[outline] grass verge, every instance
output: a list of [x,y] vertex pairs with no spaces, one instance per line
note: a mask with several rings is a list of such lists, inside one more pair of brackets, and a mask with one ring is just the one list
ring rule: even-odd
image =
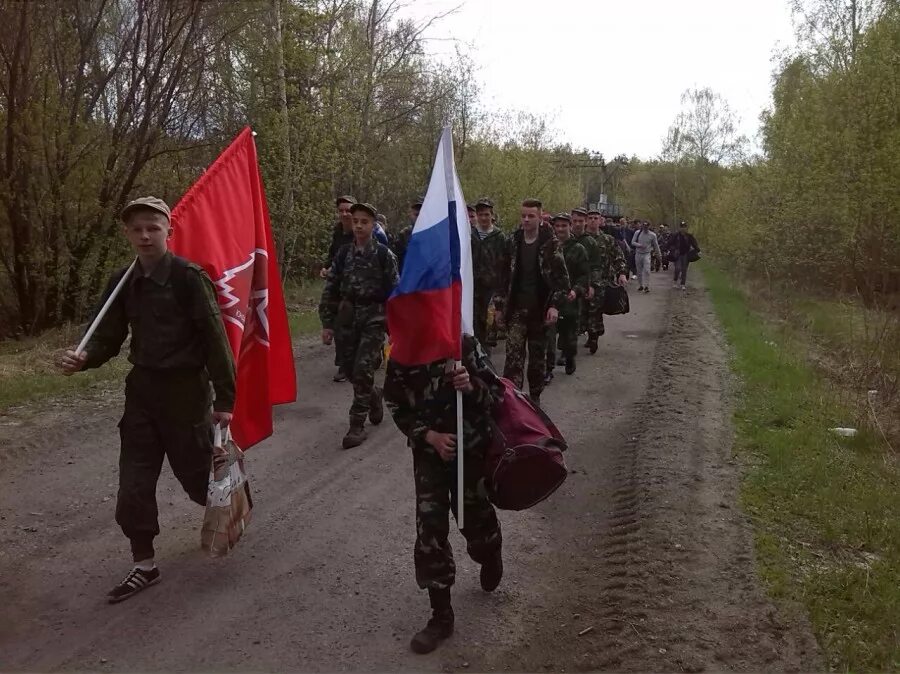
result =
[[828,429],[848,425],[854,414],[841,404],[839,391],[805,359],[806,348],[796,333],[774,327],[752,309],[746,298],[722,271],[704,264],[704,274],[714,304],[732,349],[732,366],[742,385],[735,415],[736,449],[747,465],[741,495],[743,505],[755,523],[757,555],[762,578],[775,599],[804,606],[830,667],[839,670],[887,671],[900,669],[900,475],[896,456],[888,453],[876,434],[864,428],[853,438],[842,438]]
[[[64,349],[76,343],[84,326],[66,326],[29,339],[0,341],[0,414],[12,407],[53,397],[62,397],[79,394],[123,379],[130,366],[122,354],[100,368],[80,373],[71,377],[63,377],[56,366]],[[300,284],[288,282],[284,289],[290,330],[293,338],[319,333],[320,328],[317,309],[323,283],[317,279]],[[127,353],[127,344],[122,350]]]
[[129,368],[127,361],[121,355],[100,368],[88,371],[69,377],[63,376],[57,365],[64,349],[76,343],[79,335],[76,327],[67,327],[48,332],[40,336],[23,340],[11,340],[0,342],[0,413],[14,406],[51,397],[79,394],[122,379]]

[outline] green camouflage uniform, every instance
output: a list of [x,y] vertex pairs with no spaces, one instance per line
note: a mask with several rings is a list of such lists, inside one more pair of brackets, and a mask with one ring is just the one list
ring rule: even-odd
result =
[[391,249],[397,260],[398,273],[402,271],[403,263],[414,225],[408,225],[399,232],[391,241]]
[[[164,457],[168,458],[174,474],[193,501],[205,506],[212,453],[209,382],[215,391],[214,410],[232,412],[235,394],[235,364],[222,321],[214,286],[202,268],[168,252],[146,277],[137,265],[86,346],[87,359],[82,369],[96,368],[118,354],[130,329],[131,337],[128,359],[133,367],[125,379],[125,409],[119,425],[121,444],[116,520],[130,541],[135,562],[154,557],[153,539],[159,534],[156,488]],[[98,306],[102,306],[126,271],[122,269],[111,278]]]
[[598,238],[586,231],[582,235],[574,237],[577,242],[582,245],[588,255],[590,271],[590,284],[594,289],[594,298],[582,302],[581,308],[581,315],[580,332],[587,332],[590,339],[595,339],[604,332],[602,309],[602,302],[603,298],[602,287],[603,262],[600,245]]
[[628,268],[627,262],[621,248],[617,243],[613,237],[601,232],[596,237],[599,246],[600,254],[600,265],[601,269],[600,282],[604,288],[610,286],[615,285],[619,275],[625,275],[627,278]]
[[575,357],[577,350],[577,337],[579,333],[579,323],[582,305],[590,283],[590,263],[587,251],[573,236],[561,244],[561,247],[572,288],[576,293],[576,300],[566,299],[559,310],[559,319],[557,325],[549,329],[547,364],[548,371],[552,370],[555,364],[557,339],[560,350],[565,357]]
[[[385,401],[397,427],[408,437],[408,446],[412,449],[416,498],[416,516],[417,536],[414,549],[416,581],[421,588],[442,589],[452,586],[455,579],[455,564],[449,539],[449,512],[457,517],[457,484],[456,461],[444,462],[435,449],[424,440],[428,430],[456,434],[456,391],[445,375],[447,360],[419,366],[403,366],[389,359],[385,381]],[[472,393],[464,394],[463,415],[464,489],[465,526],[462,530],[470,557],[480,564],[492,559],[502,545],[501,529],[493,507],[486,495],[482,474],[485,452],[491,441],[490,413],[493,402],[500,393],[485,354],[470,336],[464,339],[463,362],[469,373],[474,389]]]
[[523,388],[526,362],[526,347],[528,356],[527,373],[529,392],[532,396],[539,396],[543,389],[546,370],[546,343],[545,316],[549,307],[560,309],[571,286],[564,258],[551,226],[541,223],[537,240],[538,252],[537,277],[535,281],[536,291],[530,306],[520,306],[516,296],[521,289],[518,269],[520,253],[524,243],[524,233],[522,229],[517,230],[509,239],[507,260],[509,265],[504,284],[505,291],[501,306],[507,331],[504,377],[510,379],[519,389]]
[[473,311],[475,336],[481,344],[488,344],[487,334],[488,330],[487,322],[489,305],[497,294],[502,292],[503,271],[509,266],[506,258],[508,251],[507,238],[501,229],[494,227],[483,239],[479,234],[479,230],[473,226],[471,234],[471,242],[474,282],[474,307]]
[[385,329],[385,303],[398,281],[397,259],[388,248],[372,239],[364,248],[358,249],[354,243],[343,246],[336,255],[326,280],[319,308],[319,314],[323,328],[335,330],[335,337],[342,344],[341,351],[344,361],[341,365],[353,384],[354,396],[350,411],[350,426],[363,426],[371,404],[378,393],[374,385],[374,374],[382,364]]

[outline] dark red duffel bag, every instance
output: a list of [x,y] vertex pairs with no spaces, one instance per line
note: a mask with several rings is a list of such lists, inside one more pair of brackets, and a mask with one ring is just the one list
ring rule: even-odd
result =
[[565,440],[550,418],[508,379],[497,377],[503,388],[503,397],[495,403],[493,414],[493,439],[485,458],[485,481],[491,501],[500,509],[521,510],[528,508],[546,499],[565,481],[568,473],[562,453],[567,447]]

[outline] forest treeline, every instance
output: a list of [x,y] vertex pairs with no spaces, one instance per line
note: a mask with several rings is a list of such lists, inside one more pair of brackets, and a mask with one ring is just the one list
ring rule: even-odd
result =
[[319,268],[333,220],[333,197],[344,192],[376,204],[396,230],[406,224],[408,202],[424,191],[441,125],[453,125],[459,173],[469,200],[488,195],[497,202],[501,226],[514,227],[521,198],[538,195],[551,212],[598,201],[602,193],[630,215],[660,222],[691,220],[708,244],[740,267],[774,280],[860,293],[871,300],[897,287],[900,270],[900,141],[900,62],[900,17],[893,1],[795,0],[801,28],[797,47],[784,55],[775,78],[772,109],[762,119],[762,153],[751,157],[727,102],[710,89],[689,90],[656,159],[604,156],[560,142],[549,119],[513,110],[488,110],[483,104],[475,64],[463,47],[453,59],[431,57],[427,39],[443,17],[414,21],[403,18],[401,5],[391,0],[82,0],[21,2],[1,0],[0,15],[0,336],[31,334],[65,322],[83,320],[105,278],[128,254],[118,231],[117,213],[130,198],[151,192],[173,204],[237,132],[248,123],[254,129],[284,275],[300,280]]
[[687,93],[686,110],[673,126],[659,160],[646,164],[627,179],[623,198],[631,210],[642,211],[654,219],[692,219],[700,238],[733,268],[765,282],[775,291],[859,297],[869,307],[900,308],[900,31],[900,4],[894,0],[800,0],[794,3],[798,42],[780,58],[774,77],[771,107],[761,116],[761,151],[750,156],[745,139],[737,137],[728,105],[709,90]]

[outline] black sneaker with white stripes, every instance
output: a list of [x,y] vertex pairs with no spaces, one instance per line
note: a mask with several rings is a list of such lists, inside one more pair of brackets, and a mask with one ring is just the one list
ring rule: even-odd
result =
[[118,603],[157,583],[161,580],[160,571],[155,567],[149,571],[137,568],[132,569],[123,581],[111,590],[108,594],[109,603]]

